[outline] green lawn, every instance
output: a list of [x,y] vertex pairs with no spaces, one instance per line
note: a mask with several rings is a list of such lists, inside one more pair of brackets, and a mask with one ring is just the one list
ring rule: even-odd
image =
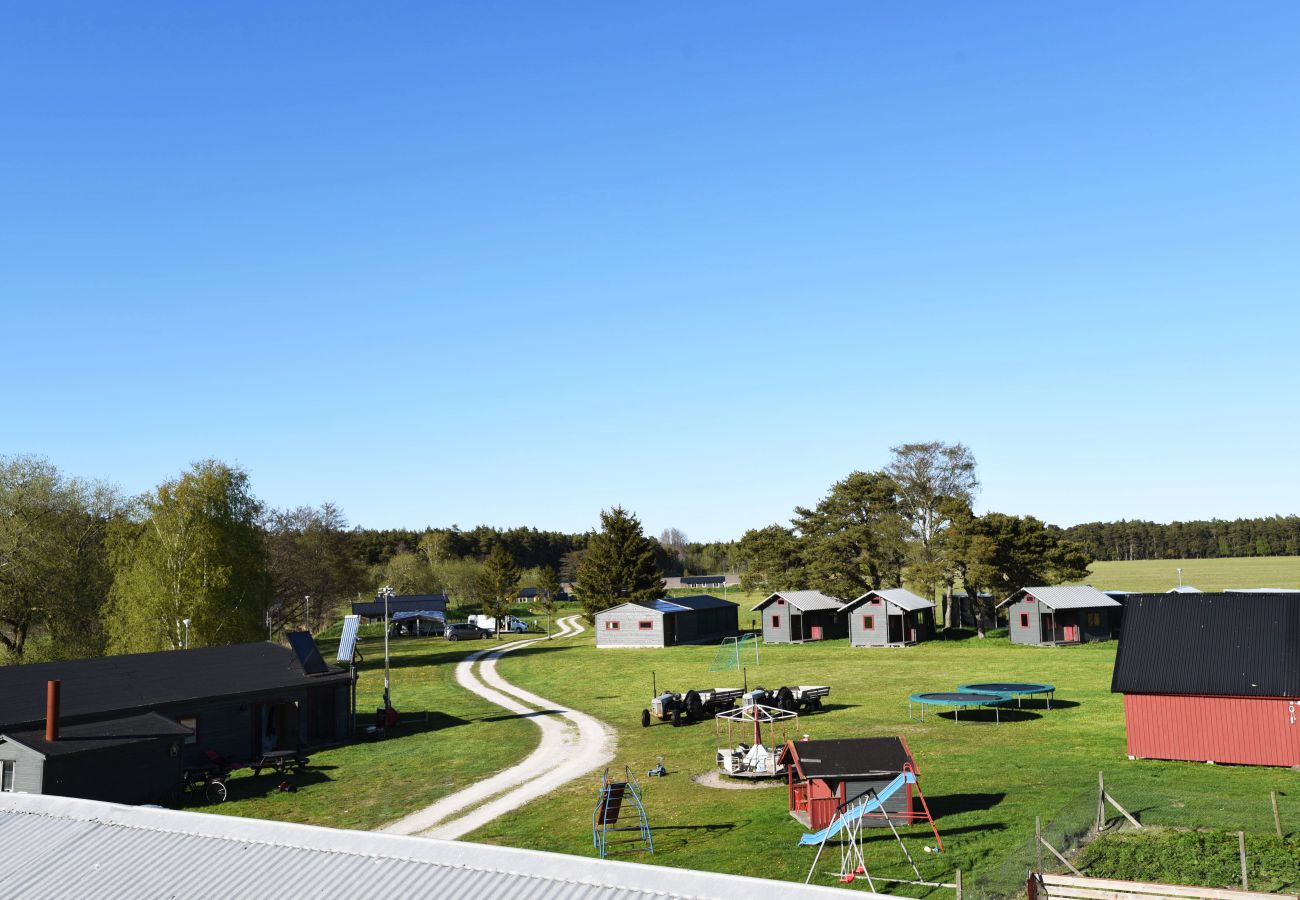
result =
[[[903,734],[918,760],[922,787],[935,812],[949,852],[941,857],[924,853],[925,830],[909,830],[909,846],[927,877],[948,879],[960,867],[968,881],[990,880],[1011,891],[1024,873],[1020,864],[1037,814],[1046,822],[1089,822],[1095,802],[1097,771],[1104,768],[1110,791],[1151,823],[1271,831],[1268,791],[1282,791],[1283,820],[1300,827],[1300,797],[1295,774],[1285,770],[1126,760],[1122,700],[1108,691],[1115,644],[1060,648],[1021,647],[996,637],[938,642],[900,650],[849,649],[843,640],[817,645],[761,647],[761,665],[749,673],[749,684],[827,683],[834,687],[829,711],[801,718],[801,730],[816,738]],[[805,876],[812,852],[796,847],[801,828],[787,814],[784,790],[724,791],[695,785],[690,776],[711,770],[716,746],[713,726],[707,723],[675,729],[663,724],[641,729],[637,716],[650,697],[650,672],[671,689],[740,683],[739,676],[708,672],[717,648],[708,646],[653,650],[595,650],[588,632],[569,650],[507,657],[498,667],[506,677],[537,692],[597,715],[619,729],[618,768],[627,765],[642,777],[661,753],[671,774],[667,779],[645,780],[650,818],[656,829],[656,863],[799,880]],[[1060,708],[999,725],[958,723],[928,715],[924,724],[909,721],[906,698],[911,692],[951,688],[961,681],[997,678],[1044,680],[1058,685]],[[590,826],[598,773],[475,832],[470,839],[586,855],[591,853]],[[869,841],[865,852],[873,872],[902,878],[908,873],[888,832]]]
[[1167,591],[1179,584],[1177,569],[1182,568],[1183,583],[1207,591],[1219,591],[1230,588],[1272,587],[1300,589],[1300,557],[1255,557],[1249,558],[1120,561],[1097,562],[1092,564],[1087,582],[1102,590],[1125,590],[1159,592]]

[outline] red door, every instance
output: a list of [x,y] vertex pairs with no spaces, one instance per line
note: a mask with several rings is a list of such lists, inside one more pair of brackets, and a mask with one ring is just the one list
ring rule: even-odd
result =
[[815,625],[811,627],[811,640],[823,640],[823,626]]
[[1060,623],[1062,627],[1063,636],[1063,640],[1067,642],[1077,642],[1080,640],[1079,627],[1077,620],[1077,614],[1073,613],[1065,613],[1060,615]]

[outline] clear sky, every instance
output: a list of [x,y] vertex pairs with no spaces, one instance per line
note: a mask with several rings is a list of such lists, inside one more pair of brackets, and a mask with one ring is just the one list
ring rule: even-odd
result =
[[650,532],[676,525],[694,539],[724,539],[787,517],[854,469],[880,468],[900,441],[965,441],[981,463],[981,509],[1034,514],[1061,525],[1096,519],[1226,517],[1299,512],[1300,162],[1300,4],[1162,3],[325,3],[313,3],[4,4],[0,19],[0,453],[41,453],[70,473],[107,478],[136,493],[208,456],[243,465],[268,505],[339,503],[354,523],[377,527],[492,523],[583,531],[616,502],[638,512]]

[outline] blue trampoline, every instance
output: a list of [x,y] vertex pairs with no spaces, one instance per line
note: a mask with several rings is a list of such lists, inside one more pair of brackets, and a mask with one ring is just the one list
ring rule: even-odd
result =
[[1046,708],[1050,710],[1055,690],[1054,685],[1041,683],[1015,682],[984,682],[960,685],[958,690],[965,692],[997,693],[1016,699],[1018,707],[1023,696],[1044,695],[1046,702]]
[[954,713],[954,720],[960,721],[959,713],[962,708],[980,707],[993,708],[995,715],[995,722],[1001,722],[997,707],[1010,702],[1013,698],[1006,694],[990,692],[961,690],[949,692],[932,692],[912,694],[909,698],[909,718],[915,719],[913,712],[913,703],[919,705],[921,712],[920,721],[924,721],[925,706],[951,707]]

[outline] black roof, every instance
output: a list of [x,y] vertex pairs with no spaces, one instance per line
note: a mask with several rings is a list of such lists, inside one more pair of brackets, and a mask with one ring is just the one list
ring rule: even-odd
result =
[[47,681],[61,680],[61,717],[68,719],[96,717],[149,710],[160,705],[306,686],[349,677],[347,671],[329,666],[324,674],[308,675],[294,650],[269,642],[252,643],[0,667],[0,730],[44,723]]
[[735,608],[737,604],[709,595],[693,595],[684,597],[670,596],[663,599],[667,602],[694,610],[725,608]]
[[1122,693],[1265,697],[1300,697],[1300,595],[1288,594],[1187,593],[1134,594],[1127,597],[1111,689]]
[[[388,603],[389,613],[408,611],[446,610],[447,598],[445,594],[414,594],[394,596]],[[383,617],[385,605],[382,600],[352,602],[352,613],[369,618]]]
[[793,753],[798,762],[796,767],[806,778],[839,778],[868,775],[896,775],[902,772],[905,764],[913,762],[905,744],[900,737],[860,738],[789,742],[782,754]]
[[193,733],[191,729],[155,713],[148,713],[141,715],[115,718],[93,722],[60,726],[57,742],[46,742],[44,728],[6,732],[4,737],[49,757],[72,755],[127,744],[167,738],[186,737]]

